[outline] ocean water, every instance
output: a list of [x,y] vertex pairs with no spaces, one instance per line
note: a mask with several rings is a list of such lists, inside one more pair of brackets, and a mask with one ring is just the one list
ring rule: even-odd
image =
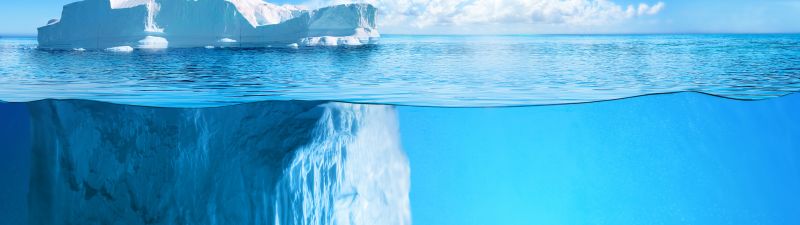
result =
[[780,35],[606,35],[577,36],[571,35],[514,36],[385,36],[379,45],[353,48],[171,49],[166,51],[122,53],[99,51],[67,51],[53,52],[37,50],[35,39],[0,39],[0,100],[15,102],[37,100],[46,98],[85,99],[137,105],[175,107],[208,107],[267,100],[328,100],[349,102],[448,107],[475,107],[518,106],[591,102],[649,94],[689,91],[706,93],[737,99],[762,99],[781,96],[800,90],[800,34]]
[[0,220],[15,224],[798,224],[800,218],[800,116],[800,42],[799,35],[683,35],[389,36],[378,45],[353,48],[181,49],[119,53],[96,51],[40,51],[32,39],[0,39],[0,113]]

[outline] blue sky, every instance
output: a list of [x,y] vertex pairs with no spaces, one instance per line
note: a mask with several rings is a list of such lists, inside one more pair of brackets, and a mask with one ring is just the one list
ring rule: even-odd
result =
[[[526,34],[549,33],[788,33],[800,32],[800,4],[800,0],[432,0],[427,2],[418,0],[354,0],[372,3],[382,9],[380,22],[382,33],[439,34]],[[25,1],[3,0],[0,4],[0,34],[11,34],[34,35],[37,27],[45,24],[47,20],[60,17],[61,6],[75,0],[47,0]],[[274,3],[304,4],[312,7],[354,1],[350,0],[281,0]]]

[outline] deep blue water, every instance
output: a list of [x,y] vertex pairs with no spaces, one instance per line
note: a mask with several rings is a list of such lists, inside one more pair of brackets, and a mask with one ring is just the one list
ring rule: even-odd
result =
[[0,187],[0,215],[7,224],[25,224],[27,212],[27,199],[30,165],[30,122],[27,108],[22,104],[18,104],[0,103],[0,161],[0,178],[4,181]]
[[[309,185],[349,176],[373,180],[377,170],[407,163],[410,169],[410,212],[413,224],[800,224],[800,116],[800,44],[800,35],[613,35],[599,36],[547,35],[537,36],[387,36],[379,45],[355,48],[247,49],[175,49],[153,52],[114,53],[98,51],[39,51],[32,39],[0,39],[0,101],[0,119],[0,219],[5,224],[60,224],[86,217],[100,224],[110,218],[128,224],[165,224],[192,221],[257,221],[252,214],[272,212],[255,203],[233,204],[257,198],[250,180],[282,178],[281,167],[297,149],[389,149],[399,143],[408,158],[365,154],[354,150],[322,164],[370,159],[349,165],[364,173],[343,172],[345,176],[314,174]],[[401,172],[377,183],[397,187],[406,184]],[[348,204],[373,193],[355,187]],[[321,203],[303,210],[332,207]],[[394,203],[387,193],[379,202]]]

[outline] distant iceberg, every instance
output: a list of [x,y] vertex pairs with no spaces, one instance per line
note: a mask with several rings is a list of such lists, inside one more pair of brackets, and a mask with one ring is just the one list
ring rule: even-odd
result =
[[290,5],[277,5],[258,0],[200,0],[186,1],[164,0],[85,0],[64,6],[61,18],[48,21],[47,25],[38,29],[39,48],[46,49],[151,49],[197,47],[235,47],[364,45],[376,42],[380,38],[375,21],[377,10],[370,4],[349,4],[326,7],[314,10],[309,10]]

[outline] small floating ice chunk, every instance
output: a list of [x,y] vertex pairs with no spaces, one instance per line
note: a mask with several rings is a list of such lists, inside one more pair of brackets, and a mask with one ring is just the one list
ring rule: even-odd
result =
[[83,48],[75,48],[71,50],[75,51],[84,51],[87,49]]
[[146,36],[146,37],[138,42],[139,44],[138,48],[143,49],[166,49],[168,46],[168,40],[162,37],[150,36]]
[[235,43],[238,41],[230,38],[223,38],[219,40],[218,41],[218,42],[223,43]]
[[205,49],[213,49],[216,47],[214,46],[205,46]]
[[294,43],[287,45],[287,47],[292,48],[298,48],[299,46],[299,44],[297,43]]
[[134,49],[130,46],[118,46],[116,47],[106,48],[105,51],[114,52],[132,52]]

